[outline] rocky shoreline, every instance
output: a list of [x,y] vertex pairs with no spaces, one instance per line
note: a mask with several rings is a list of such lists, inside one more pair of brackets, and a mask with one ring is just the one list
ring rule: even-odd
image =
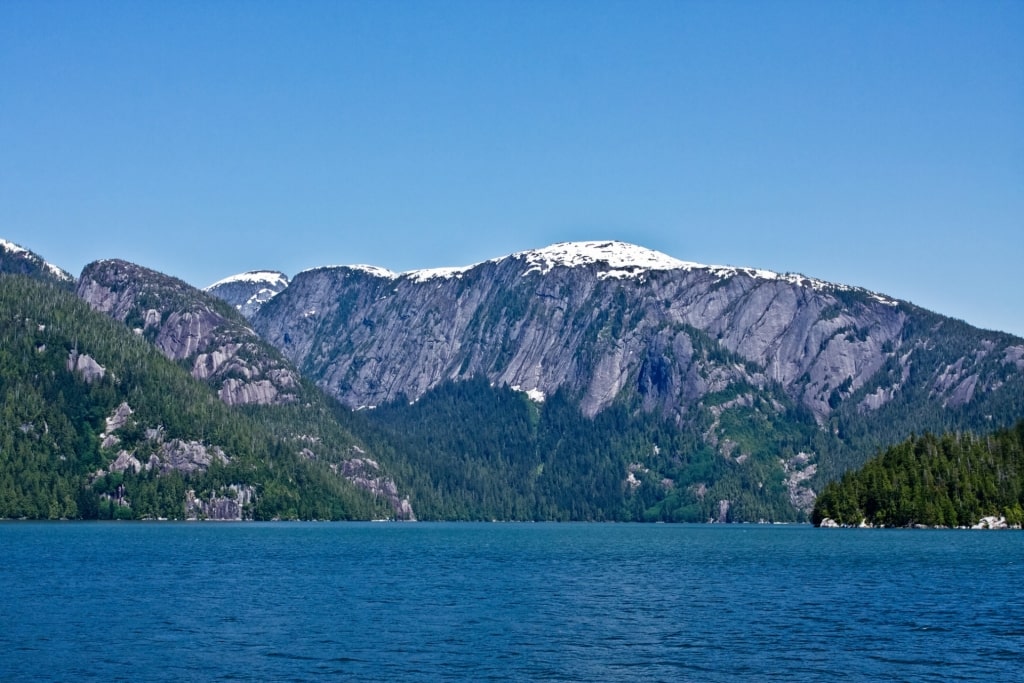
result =
[[914,524],[901,527],[869,524],[865,519],[856,525],[847,525],[841,524],[830,518],[824,518],[818,526],[820,528],[860,528],[875,529],[890,528],[913,529],[952,529],[975,530],[1021,530],[1021,524],[1009,524],[1004,516],[984,516],[975,525],[954,527],[946,526],[933,526],[921,524]]

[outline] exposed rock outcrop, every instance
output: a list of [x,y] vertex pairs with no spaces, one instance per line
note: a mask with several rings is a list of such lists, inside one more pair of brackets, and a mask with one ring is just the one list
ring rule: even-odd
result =
[[[226,465],[230,460],[220,446],[210,446],[197,441],[178,439],[166,440],[162,427],[145,429],[146,440],[143,444],[142,452],[147,454],[140,457],[136,451],[120,450],[112,463],[104,470],[97,471],[96,476],[101,476],[107,472],[124,472],[130,470],[136,473],[155,469],[159,474],[167,474],[173,471],[189,474],[207,470],[214,461]],[[114,448],[122,441],[115,432],[131,423],[133,411],[127,403],[122,403],[106,421],[106,430],[100,435],[101,445],[105,448]]]
[[97,261],[86,267],[79,281],[78,295],[94,308],[124,322],[149,340],[167,357],[176,361],[190,362],[193,376],[209,383],[227,404],[278,404],[295,402],[301,385],[298,374],[279,353],[260,339],[240,315],[222,302],[174,278],[119,260]]
[[68,371],[79,373],[86,382],[90,384],[98,380],[102,380],[106,373],[106,369],[104,368],[89,355],[80,353],[76,350],[72,350],[69,354],[67,365]]
[[120,442],[120,438],[114,433],[128,423],[133,412],[131,408],[126,402],[122,402],[111,415],[106,418],[105,423],[106,427],[103,433],[99,436],[102,448],[111,448],[115,446]]
[[210,495],[205,499],[198,498],[194,490],[186,491],[185,510],[186,519],[202,519],[224,521],[238,521],[252,518],[252,509],[256,499],[255,490],[250,486],[241,486],[233,484],[225,488],[219,495]]
[[788,492],[790,503],[797,509],[806,514],[810,513],[814,506],[816,495],[809,485],[810,481],[816,473],[817,465],[812,462],[813,456],[807,453],[800,453],[787,460],[779,460],[783,467],[784,483]]
[[197,441],[187,441],[178,439],[162,443],[156,454],[151,455],[147,464],[147,468],[156,467],[162,472],[178,471],[188,474],[201,470],[205,471],[213,462],[227,463],[229,459],[221,448],[216,446],[210,447]]
[[408,521],[415,521],[416,517],[408,498],[401,496],[395,483],[391,478],[382,476],[379,464],[370,458],[362,457],[356,457],[345,461],[338,465],[332,465],[332,469],[358,487],[378,497],[386,499],[393,511],[395,520]]

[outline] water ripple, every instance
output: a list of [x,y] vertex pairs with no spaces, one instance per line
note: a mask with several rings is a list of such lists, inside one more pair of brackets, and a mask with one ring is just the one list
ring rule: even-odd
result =
[[1000,590],[980,590],[976,567],[1021,567],[1024,557],[1019,534],[823,531],[804,528],[601,525],[120,524],[0,524],[0,582],[8,589],[0,604],[6,627],[0,631],[0,669],[8,679],[203,681],[317,680],[674,681],[958,680],[965,681],[1019,680],[1024,594],[1011,580]]

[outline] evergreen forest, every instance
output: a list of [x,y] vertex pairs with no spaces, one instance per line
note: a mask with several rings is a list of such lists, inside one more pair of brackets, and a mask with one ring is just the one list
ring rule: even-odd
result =
[[[613,405],[591,417],[580,412],[580,398],[560,389],[540,402],[483,377],[441,384],[412,402],[405,396],[371,410],[351,411],[304,379],[289,404],[228,406],[216,397],[215,387],[191,377],[188,363],[168,361],[143,334],[90,308],[60,280],[40,273],[0,274],[0,519],[178,519],[206,514],[187,504],[238,500],[245,519],[377,519],[395,516],[394,501],[342,476],[355,459],[371,463],[379,480],[389,482],[422,520],[524,520],[684,522],[819,522],[826,517],[843,524],[965,526],[989,514],[1021,518],[1021,425],[979,439],[970,435],[1011,423],[1024,415],[1024,375],[998,356],[974,358],[976,370],[998,376],[1003,389],[982,394],[958,410],[946,410],[933,396],[933,371],[946,358],[963,357],[993,335],[921,310],[905,332],[914,357],[906,374],[895,361],[880,370],[876,381],[856,389],[837,386],[835,409],[823,424],[779,385],[756,387],[740,381],[703,396],[680,417],[642,409],[643,395],[625,391]],[[222,454],[199,467],[156,467],[168,443],[184,443]],[[721,366],[745,362],[694,329],[695,355]],[[861,398],[898,380],[903,389],[876,411],[860,410]],[[153,289],[187,307],[193,292],[164,287]],[[865,465],[866,457],[915,432],[926,434],[895,446]],[[75,358],[88,358],[100,371],[89,373],[73,367]],[[131,417],[113,429],[108,422],[125,405]],[[942,328],[946,333],[925,344],[924,333]],[[239,317],[225,304],[219,304],[226,319]],[[822,491],[812,513],[813,491]]]
[[[777,462],[779,452],[792,454],[817,430],[809,415],[795,427],[754,408],[736,420],[750,432],[761,429],[760,440],[750,439],[748,458],[725,458],[701,438],[701,426],[685,429],[653,413],[636,412],[623,402],[588,418],[579,411],[577,402],[560,390],[539,404],[506,387],[491,387],[485,378],[442,384],[413,403],[403,398],[375,409],[342,415],[365,440],[389,463],[389,471],[412,492],[411,501],[420,519],[704,522],[744,520],[799,521],[804,518],[790,504]],[[727,510],[720,509],[721,500],[731,501]],[[744,429],[736,429],[737,438],[744,439]]]
[[[200,500],[235,497],[239,486],[250,487],[257,496],[243,516],[254,519],[366,519],[390,515],[387,505],[338,476],[330,466],[350,453],[355,440],[339,427],[326,400],[273,412],[233,409],[222,403],[207,385],[194,380],[184,368],[170,361],[120,323],[93,311],[64,286],[19,275],[0,274],[0,518],[63,519],[183,519],[187,491]],[[222,450],[227,461],[214,460],[206,470],[158,472],[155,468],[112,471],[109,466],[120,450],[132,451],[142,462],[163,443],[178,439]],[[132,411],[130,421],[117,431],[118,445],[102,448],[100,436],[106,430],[106,421],[124,402]],[[105,372],[90,379],[68,367],[72,354],[92,357]],[[313,442],[317,458],[309,458],[302,449]]]
[[1004,516],[1008,524],[1020,526],[1024,519],[1024,420],[1015,426],[980,437],[968,433],[916,436],[890,448],[869,461],[861,468],[848,472],[839,480],[827,484],[817,499],[811,520],[818,526],[827,518],[841,525],[962,527],[975,525],[984,516]]

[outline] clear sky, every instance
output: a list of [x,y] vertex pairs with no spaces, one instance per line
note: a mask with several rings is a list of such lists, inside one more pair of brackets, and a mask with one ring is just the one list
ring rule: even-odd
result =
[[397,270],[462,265],[566,240],[615,239],[641,244],[684,260],[789,271],[873,289],[985,327],[1024,335],[1024,1],[667,1],[241,1],[136,2],[1,0],[0,5],[0,234],[77,275],[89,261],[116,256],[204,285],[242,270],[275,269],[291,274],[318,265],[365,263]]

